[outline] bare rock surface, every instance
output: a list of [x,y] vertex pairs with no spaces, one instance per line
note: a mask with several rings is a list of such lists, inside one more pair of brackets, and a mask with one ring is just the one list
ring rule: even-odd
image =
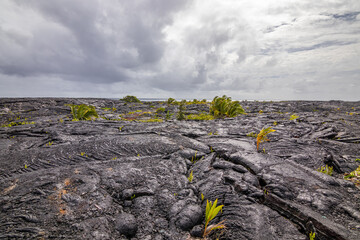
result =
[[[353,182],[344,180],[343,175],[355,170],[360,164],[356,159],[360,159],[360,102],[343,102],[339,101],[321,102],[240,102],[247,114],[234,118],[204,121],[177,121],[175,117],[179,107],[159,102],[129,103],[106,99],[0,99],[0,230],[0,239],[158,239],[195,239],[201,235],[204,224],[206,201],[218,199],[224,210],[211,222],[215,223],[225,220],[226,229],[214,231],[207,239],[271,239],[302,240],[309,239],[309,232],[316,232],[316,239],[360,239],[360,190]],[[70,110],[65,104],[83,104],[94,105],[101,118],[91,121],[72,121]],[[270,126],[277,131],[268,135],[270,141],[261,144],[260,152],[256,148],[256,139],[248,135]],[[208,105],[193,105],[187,107],[188,114],[208,110]],[[335,169],[332,177],[316,170],[327,164]],[[169,121],[157,122],[148,121],[156,114],[158,119],[164,118],[167,111],[174,114]],[[192,171],[194,177],[191,182],[187,179]],[[165,113],[155,111],[161,107],[165,108]],[[291,114],[295,114],[299,117],[290,121]]]

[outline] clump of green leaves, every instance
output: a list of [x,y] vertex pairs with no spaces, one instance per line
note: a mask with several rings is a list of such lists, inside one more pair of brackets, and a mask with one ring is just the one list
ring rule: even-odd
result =
[[177,115],[177,120],[184,120],[186,119],[185,115],[186,105],[185,107],[186,101],[187,100],[183,100],[182,102],[181,100],[179,107],[179,111]]
[[128,95],[121,99],[119,99],[128,103],[140,103],[141,101],[135,96]]
[[257,135],[257,151],[259,151],[259,147],[261,142],[270,141],[267,137],[267,133],[268,134],[272,132],[274,132],[276,131],[271,128],[273,127],[269,127],[267,128],[263,128]]
[[213,225],[208,226],[209,222],[216,217],[220,210],[221,212],[224,205],[217,206],[217,203],[218,199],[216,199],[213,204],[212,202],[207,200],[206,210],[205,215],[205,225],[204,230],[203,237],[206,237],[212,231],[218,229],[222,229],[226,227],[224,223],[226,221],[224,220],[216,224],[211,224]]
[[232,98],[225,95],[221,97],[216,96],[211,103],[210,108],[210,114],[211,114],[216,118],[234,117],[238,115],[239,114],[244,114],[245,112],[244,110],[238,101],[233,101],[230,99]]
[[347,180],[352,181],[356,186],[360,186],[360,165],[358,168],[350,173],[348,173],[344,174],[344,179]]
[[309,235],[309,240],[315,240],[316,233],[314,232],[310,232]]
[[299,116],[295,114],[293,114],[290,116],[290,120],[294,120],[298,118],[299,118]]
[[92,120],[99,117],[96,111],[94,106],[82,104],[81,105],[67,104],[71,109],[71,112],[73,117],[73,121],[84,120]]
[[331,176],[332,176],[333,171],[333,167],[331,165],[330,168],[327,164],[326,166],[321,166],[321,167],[317,169],[317,171],[328,175]]

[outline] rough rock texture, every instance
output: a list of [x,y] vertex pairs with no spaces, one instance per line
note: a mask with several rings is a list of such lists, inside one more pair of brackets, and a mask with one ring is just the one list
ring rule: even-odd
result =
[[[174,119],[178,107],[157,102],[137,104],[101,99],[0,99],[0,121],[3,126],[12,122],[23,122],[28,124],[0,128],[0,239],[149,239],[194,239],[189,233],[199,236],[203,227],[206,199],[213,201],[217,198],[220,204],[224,205],[222,213],[214,219],[213,224],[225,219],[226,231],[215,231],[208,239],[293,239],[306,240],[311,232],[316,232],[316,239],[360,239],[360,191],[352,182],[343,180],[343,174],[351,172],[360,165],[356,159],[360,158],[360,102],[241,102],[248,114],[229,119],[208,121],[178,121]],[[94,121],[71,121],[70,108],[63,104],[93,104],[102,117]],[[268,135],[270,141],[261,144],[261,151],[256,151],[256,139],[247,135],[252,132],[257,133],[263,128],[270,125],[277,131]],[[160,106],[165,108],[165,113],[157,112],[159,117],[165,117],[166,112],[175,113],[170,121],[158,122],[140,122],[139,119],[149,119]],[[187,105],[187,114],[208,110],[208,105]],[[315,170],[326,164],[335,168],[332,177]],[[290,121],[290,114],[296,114],[300,117]],[[188,177],[192,170],[194,178],[190,183]],[[201,193],[206,198],[202,202]]]

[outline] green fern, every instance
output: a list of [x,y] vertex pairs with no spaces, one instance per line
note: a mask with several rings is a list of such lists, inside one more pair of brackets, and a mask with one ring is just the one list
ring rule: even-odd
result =
[[71,109],[71,111],[73,118],[74,121],[83,120],[92,120],[99,117],[96,111],[94,106],[82,104],[81,105],[67,104]]
[[231,98],[224,95],[225,96],[221,97],[216,96],[211,103],[210,110],[210,114],[211,114],[216,118],[234,117],[238,115],[239,114],[244,114],[245,112],[244,110],[238,101],[232,101]]

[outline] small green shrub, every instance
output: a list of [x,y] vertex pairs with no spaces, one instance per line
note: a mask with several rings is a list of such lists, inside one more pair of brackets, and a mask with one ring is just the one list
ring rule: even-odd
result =
[[180,103],[179,107],[179,111],[177,115],[177,120],[184,120],[186,119],[185,115],[186,105],[185,107],[186,101],[187,100],[182,100]]
[[318,168],[317,171],[328,175],[331,176],[332,176],[333,171],[333,167],[331,166],[330,168],[327,164],[326,166],[321,166],[321,168]]
[[96,111],[94,106],[82,104],[81,105],[67,104],[71,109],[71,112],[73,117],[73,121],[84,120],[92,120],[99,117]]
[[170,111],[167,111],[165,118],[166,120],[170,120],[173,114],[170,113]]
[[177,101],[173,98],[168,98],[167,103],[169,105],[177,103],[175,102]]
[[138,103],[142,102],[135,96],[132,96],[128,95],[121,99],[119,99],[128,103]]
[[235,117],[239,114],[244,114],[245,112],[244,110],[238,101],[233,101],[230,99],[232,98],[225,95],[221,97],[216,96],[211,103],[210,110],[210,114],[212,115],[216,118]]

